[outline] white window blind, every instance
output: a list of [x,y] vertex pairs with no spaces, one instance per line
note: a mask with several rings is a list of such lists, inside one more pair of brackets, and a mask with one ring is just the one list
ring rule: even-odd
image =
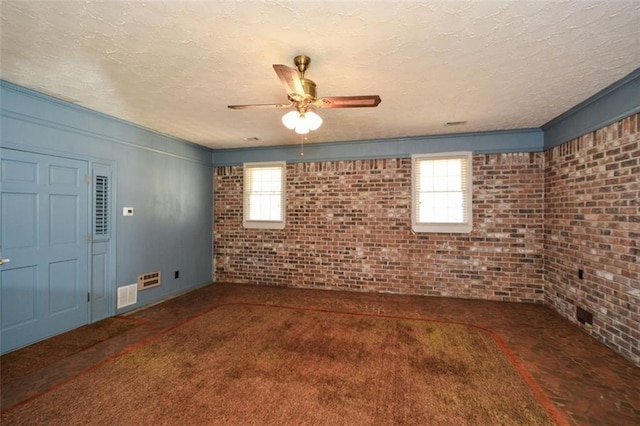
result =
[[244,163],[244,226],[248,228],[264,228],[283,229],[285,222],[285,181],[286,163],[281,162],[273,163]]
[[456,232],[461,233],[470,232],[472,228],[472,176],[471,172],[472,162],[471,152],[456,152],[425,155],[412,155],[412,229],[417,232]]

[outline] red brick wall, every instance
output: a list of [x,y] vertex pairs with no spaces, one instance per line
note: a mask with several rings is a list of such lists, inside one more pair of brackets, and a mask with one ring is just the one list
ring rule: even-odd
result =
[[215,170],[214,241],[216,281],[315,288],[387,292],[514,301],[540,302],[544,300],[543,259],[544,225],[544,155],[539,153],[473,155],[473,200],[474,228],[470,234],[416,234],[412,232],[410,215],[411,159],[365,160],[287,164],[286,228],[282,230],[243,229],[242,224],[242,166],[220,167]]
[[[635,115],[597,131],[567,142],[545,152],[545,240],[546,302],[567,318],[576,322],[576,305],[594,314],[593,327],[584,330],[640,366],[640,115]],[[578,279],[578,269],[584,270],[584,279]]]

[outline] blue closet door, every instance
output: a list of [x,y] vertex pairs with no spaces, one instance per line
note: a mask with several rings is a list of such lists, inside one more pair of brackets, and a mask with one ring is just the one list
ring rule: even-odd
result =
[[4,262],[0,267],[0,350],[4,353],[88,323],[89,313],[88,295],[89,287],[89,204],[88,163],[77,160],[1,148],[0,153],[0,255]]

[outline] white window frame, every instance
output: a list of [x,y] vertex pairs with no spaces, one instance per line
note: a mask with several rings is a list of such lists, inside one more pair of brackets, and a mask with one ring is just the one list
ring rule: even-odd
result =
[[[286,162],[269,162],[247,163],[243,163],[243,224],[244,228],[270,229],[284,229],[285,225],[286,211]],[[250,219],[250,200],[251,190],[246,173],[250,173],[252,169],[259,169],[262,168],[281,168],[280,213],[280,220],[260,220]]]
[[[411,156],[412,163],[411,180],[411,189],[412,193],[411,202],[411,212],[412,228],[413,232],[471,233],[473,226],[472,185],[472,152],[468,151],[463,151],[459,152],[453,152],[429,154],[415,154]],[[462,221],[456,222],[419,222],[419,211],[420,207],[419,200],[418,175],[419,162],[424,161],[442,160],[445,159],[459,159],[466,162],[466,167],[463,167],[461,179],[462,183],[463,201],[463,216]]]

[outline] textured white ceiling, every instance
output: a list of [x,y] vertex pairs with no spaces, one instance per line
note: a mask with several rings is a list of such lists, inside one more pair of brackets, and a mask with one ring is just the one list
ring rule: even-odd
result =
[[[393,2],[227,1],[127,1],[1,1],[1,23],[0,78],[27,87],[36,87],[76,100],[77,104],[180,138],[213,148],[225,148],[299,143],[299,137],[280,123],[284,110],[229,110],[227,104],[284,103],[287,97],[271,65],[277,62],[291,66],[293,56],[303,53],[313,58],[307,76],[317,83],[319,96],[379,94],[383,102],[376,108],[318,110],[325,124],[309,136],[309,142],[343,141],[538,127],[640,67],[640,1],[397,1]],[[463,126],[444,126],[450,121],[467,121]],[[258,137],[259,141],[243,141],[247,137]]]

